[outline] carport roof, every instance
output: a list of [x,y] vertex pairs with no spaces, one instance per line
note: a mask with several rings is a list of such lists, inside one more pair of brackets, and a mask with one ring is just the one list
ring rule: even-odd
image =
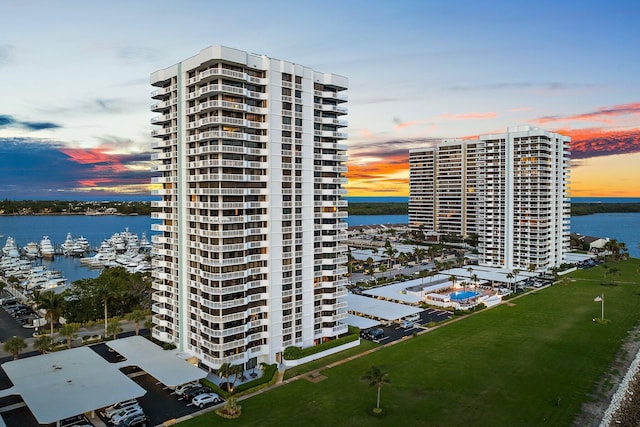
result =
[[15,387],[1,391],[3,395],[20,394],[38,422],[42,424],[54,423],[60,420],[126,400],[143,396],[147,391],[119,371],[117,366],[108,362],[88,347],[82,347],[6,362],[1,366]]
[[402,304],[385,301],[374,298],[347,293],[348,310],[352,312],[365,314],[374,317],[390,321],[397,320],[410,315],[419,313],[423,311],[422,309]]
[[348,325],[357,327],[361,329],[367,329],[379,325],[380,321],[375,320],[355,315],[349,314],[347,319]]
[[155,378],[166,386],[173,387],[193,381],[199,380],[206,377],[206,372],[180,358],[176,350],[164,350],[151,342],[142,336],[133,336],[129,337],[107,342],[108,346],[119,353],[128,360],[116,364],[119,366],[129,366],[134,365],[139,367]]

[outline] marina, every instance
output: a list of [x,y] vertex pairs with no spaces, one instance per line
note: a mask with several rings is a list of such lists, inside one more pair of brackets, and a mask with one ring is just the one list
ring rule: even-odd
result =
[[55,269],[55,260],[65,259],[85,270],[85,277],[97,277],[100,269],[107,268],[121,267],[132,273],[145,273],[151,270],[150,258],[151,244],[144,231],[141,238],[127,229],[114,233],[108,238],[102,241],[99,247],[92,248],[87,239],[82,236],[73,238],[72,233],[68,233],[63,243],[56,248],[47,235],[42,237],[39,244],[32,241],[21,248],[17,245],[14,237],[8,236],[2,250],[0,260],[0,271],[12,295],[20,294],[26,297],[37,291],[53,291],[57,293],[63,292],[70,283],[61,270]]

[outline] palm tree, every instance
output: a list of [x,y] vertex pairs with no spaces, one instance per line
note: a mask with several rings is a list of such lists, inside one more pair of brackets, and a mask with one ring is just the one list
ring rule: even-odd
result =
[[506,277],[508,280],[511,285],[512,280],[514,277],[513,273],[512,272],[508,272],[510,273],[507,273]]
[[10,338],[5,342],[3,347],[4,351],[13,355],[14,360],[18,359],[19,353],[28,346],[27,345],[22,337],[13,336],[15,337]]
[[232,394],[235,386],[235,383],[239,380],[242,375],[244,371],[244,367],[240,364],[241,365],[230,365],[229,372],[229,376],[233,376],[233,380],[230,385],[229,388],[229,392]]
[[135,332],[136,336],[139,335],[139,326],[140,322],[146,319],[146,314],[141,310],[137,309],[130,313],[127,317],[128,320],[131,321],[135,322]]
[[473,274],[470,279],[471,279],[475,286],[475,290],[477,291],[479,279],[477,275],[478,274]]
[[72,340],[76,335],[80,328],[80,325],[76,323],[66,323],[61,326],[59,333],[60,335],[66,337],[67,341],[67,348],[71,348]]
[[[228,362],[224,362],[219,368],[217,374],[220,379],[224,379],[226,381],[221,381],[221,383],[223,382],[228,383],[228,379],[231,374],[231,366]],[[228,386],[227,391],[229,391],[229,387]]]
[[149,330],[149,336],[152,336],[153,321],[150,317],[150,319],[147,319],[144,324],[144,327]]
[[384,254],[387,255],[388,259],[388,265],[389,269],[391,266],[391,262],[394,258],[395,256],[398,252],[398,250],[394,248],[389,240],[386,240]]
[[37,308],[46,310],[46,317],[49,321],[51,325],[51,336],[53,339],[54,329],[54,325],[62,314],[64,310],[65,300],[63,295],[55,293],[54,291],[50,290],[37,294],[35,299],[36,301]]
[[518,274],[522,271],[519,269],[515,269],[512,271],[514,278],[513,289],[515,295],[515,290]]
[[53,340],[51,336],[46,335],[42,335],[35,339],[35,340],[33,344],[34,349],[38,350],[39,351],[43,354],[47,353],[46,352],[51,346],[53,344]]
[[453,283],[453,287],[454,289],[456,284],[457,278],[457,276],[455,275],[451,275],[449,278],[449,280]]
[[371,366],[367,372],[360,378],[363,380],[368,382],[369,387],[377,386],[377,391],[376,410],[380,412],[380,397],[381,389],[384,384],[389,384],[388,373],[382,370],[376,366]]
[[107,334],[104,336],[113,336],[114,340],[116,338],[117,334],[123,331],[123,328],[121,327],[119,321],[121,320],[117,317],[114,317],[109,321],[107,329]]

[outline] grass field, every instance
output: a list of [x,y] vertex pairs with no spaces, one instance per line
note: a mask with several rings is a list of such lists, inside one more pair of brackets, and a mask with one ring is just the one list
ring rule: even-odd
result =
[[[640,260],[632,259],[627,261],[607,264],[618,267],[621,274],[615,277],[614,284],[603,285],[603,267],[578,271],[569,275],[576,280],[566,285],[561,284],[512,300],[507,304],[485,311],[322,372],[328,378],[316,383],[301,379],[241,401],[243,415],[238,420],[225,420],[212,413],[182,423],[185,427],[218,425],[241,426],[465,426],[569,426],[603,374],[607,372],[623,340],[640,319]],[[379,366],[389,373],[390,384],[383,387],[381,396],[382,418],[370,415],[371,408],[375,405],[376,389],[367,387],[360,379],[371,365]],[[601,305],[593,299],[604,292],[606,323],[594,322],[593,318],[599,318]]]

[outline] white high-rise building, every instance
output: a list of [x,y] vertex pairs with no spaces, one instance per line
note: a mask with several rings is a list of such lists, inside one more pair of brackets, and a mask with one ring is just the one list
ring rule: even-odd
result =
[[570,202],[568,197],[569,173],[569,137],[530,126],[509,127],[506,133],[480,136],[479,140],[444,141],[431,148],[410,150],[410,185],[409,224],[415,230],[453,233],[466,237],[473,233],[479,237],[479,264],[514,269],[543,271],[561,264],[569,247]]
[[157,188],[153,216],[162,222],[153,228],[161,233],[153,238],[153,336],[194,356],[199,362],[214,369],[225,363],[244,364],[247,369],[263,362],[275,363],[287,346],[309,347],[347,333],[346,272],[346,201],[342,199],[346,182],[345,107],[348,80],[341,76],[318,72],[302,65],[214,45],[192,57],[151,75],[151,84],[157,88],[150,96],[156,101],[150,108],[158,114],[151,122],[159,127],[152,131]]
[[479,199],[483,161],[482,143],[478,141],[444,140],[432,147],[410,150],[410,183],[409,224],[412,229],[447,234],[451,233],[465,237],[478,232]]
[[516,126],[508,128],[506,133],[483,135],[479,138],[484,144],[486,164],[484,170],[485,181],[482,208],[481,229],[479,243],[479,262],[484,265],[497,266],[509,268],[545,270],[561,265],[569,249],[570,225],[569,175],[570,165],[569,137],[532,126]]

